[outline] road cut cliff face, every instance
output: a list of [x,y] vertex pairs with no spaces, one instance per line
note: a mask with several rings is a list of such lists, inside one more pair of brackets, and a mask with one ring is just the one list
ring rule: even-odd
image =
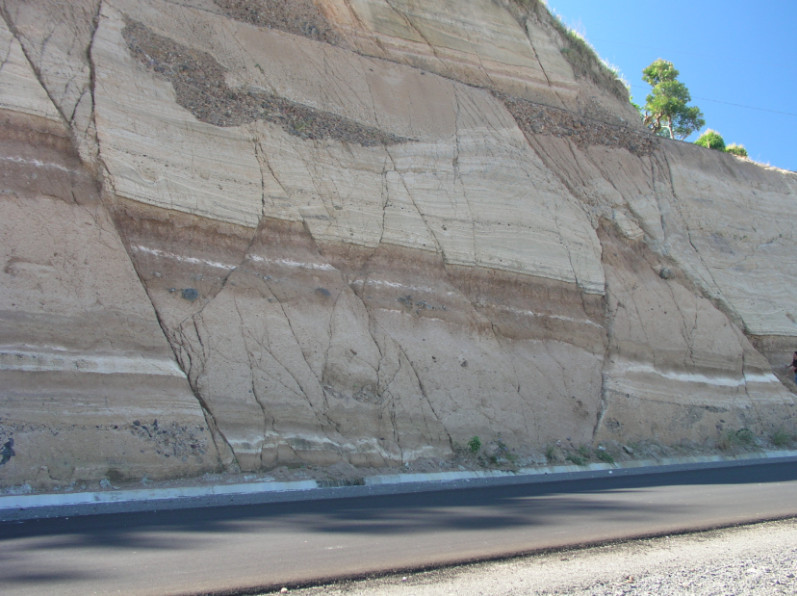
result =
[[0,275],[0,485],[45,488],[86,482],[187,477],[213,471],[266,471],[279,466],[346,464],[390,468],[419,461],[448,461],[472,437],[498,442],[528,463],[552,444],[707,443],[729,429],[747,428],[759,435],[795,428],[795,389],[783,367],[797,340],[795,237],[787,218],[797,198],[797,175],[646,133],[620,84],[566,36],[537,1],[499,0],[270,0],[80,0],[73,2],[3,0],[0,12],[0,162],[0,231],[3,265]]

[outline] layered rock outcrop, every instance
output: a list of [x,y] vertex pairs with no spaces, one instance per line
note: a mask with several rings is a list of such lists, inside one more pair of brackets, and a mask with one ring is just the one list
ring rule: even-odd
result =
[[0,295],[0,442],[10,446],[0,470],[0,483],[44,485],[103,479],[180,477],[221,470],[260,471],[283,465],[395,466],[423,459],[446,460],[473,435],[498,441],[529,461],[553,442],[711,441],[726,429],[747,428],[761,434],[795,426],[795,388],[779,368],[795,340],[793,233],[784,216],[797,195],[797,175],[651,136],[643,130],[620,85],[562,33],[541,4],[523,1],[303,0],[299,2],[124,0],[61,2],[2,2],[0,86],[3,268]]

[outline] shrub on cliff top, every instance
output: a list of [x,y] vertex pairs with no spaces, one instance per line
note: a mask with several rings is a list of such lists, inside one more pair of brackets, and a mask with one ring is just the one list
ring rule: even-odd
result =
[[743,145],[731,144],[726,147],[725,151],[732,154],[737,156],[746,158],[748,157],[748,153],[746,149]]
[[696,145],[716,150],[725,151],[726,147],[723,137],[716,131],[709,129],[698,138],[695,142]]

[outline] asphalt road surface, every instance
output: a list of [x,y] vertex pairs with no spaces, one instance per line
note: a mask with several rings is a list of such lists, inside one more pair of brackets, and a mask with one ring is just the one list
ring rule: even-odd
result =
[[459,490],[275,504],[36,520],[0,524],[0,591],[4,594],[181,594],[249,592],[392,571],[413,570],[563,547],[674,533],[797,516],[797,463],[790,462],[639,476],[623,476]]

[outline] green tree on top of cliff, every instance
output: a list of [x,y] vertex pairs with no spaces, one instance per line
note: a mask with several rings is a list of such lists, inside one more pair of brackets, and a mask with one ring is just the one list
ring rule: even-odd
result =
[[698,107],[686,105],[692,100],[689,92],[685,85],[677,79],[679,72],[672,63],[662,59],[658,59],[643,70],[643,80],[652,86],[652,90],[645,101],[643,121],[654,133],[671,138],[685,138],[705,125],[702,112]]
[[695,142],[695,144],[703,147],[722,151],[726,151],[726,147],[724,139],[717,131],[709,129],[701,135]]

